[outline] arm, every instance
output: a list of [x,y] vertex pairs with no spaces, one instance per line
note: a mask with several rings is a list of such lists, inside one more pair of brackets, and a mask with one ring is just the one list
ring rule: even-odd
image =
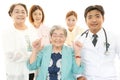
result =
[[[84,65],[85,64],[81,63],[81,57],[80,52],[83,45],[78,41],[76,41],[73,43],[74,53],[74,57],[73,57],[75,61],[72,63],[77,63],[72,65],[74,66],[73,67],[74,71],[73,70],[74,74],[82,74],[84,70]],[[75,65],[77,64],[77,66]]]
[[[27,61],[27,66],[29,70],[34,70],[37,69],[41,65],[41,61],[42,61],[42,51],[41,50],[44,47],[40,46],[41,45],[41,39],[37,39],[35,42],[33,42],[33,50],[32,50],[32,53],[29,60]],[[40,51],[40,52],[39,52]],[[39,53],[39,54],[38,54]]]
[[44,47],[42,46],[41,45],[41,39],[37,39],[34,43],[33,41],[33,48],[32,53],[30,57],[30,64],[32,64],[36,59],[38,52]]
[[116,47],[115,49],[117,54],[118,54],[120,60],[120,44],[119,40],[120,42],[120,37],[117,37],[116,40],[118,41],[115,41]]
[[81,51],[82,45],[79,41],[75,41],[73,44],[74,51],[75,55],[75,59],[78,66],[80,66],[81,60],[80,49]]
[[2,34],[2,45],[5,56],[6,57],[8,61],[18,62],[23,61],[28,59],[26,53],[25,55],[26,52],[24,47],[22,47],[22,43],[19,43],[22,41],[19,39],[17,39],[17,34],[13,34],[15,33],[13,32],[8,31]]

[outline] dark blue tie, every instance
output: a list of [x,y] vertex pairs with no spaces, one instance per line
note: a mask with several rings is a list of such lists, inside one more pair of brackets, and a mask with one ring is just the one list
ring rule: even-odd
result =
[[93,41],[92,42],[95,47],[97,42],[97,37],[98,37],[95,33],[93,36]]

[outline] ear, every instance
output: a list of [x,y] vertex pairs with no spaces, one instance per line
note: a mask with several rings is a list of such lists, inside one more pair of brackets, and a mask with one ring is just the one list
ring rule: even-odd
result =
[[104,15],[103,17],[103,23],[104,21]]
[[26,14],[26,17],[28,17],[28,14]]
[[11,18],[13,14],[12,13],[11,11],[10,14]]
[[50,36],[49,41],[50,39],[50,44],[52,42],[52,38]]

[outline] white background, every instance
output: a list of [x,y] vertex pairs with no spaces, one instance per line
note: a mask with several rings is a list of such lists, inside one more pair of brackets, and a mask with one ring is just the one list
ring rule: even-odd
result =
[[[69,10],[73,10],[77,12],[78,16],[78,21],[77,25],[81,26],[79,27],[87,28],[85,23],[84,20],[84,11],[86,7],[90,5],[99,4],[103,6],[105,11],[105,21],[103,27],[115,34],[120,38],[120,29],[119,31],[120,25],[120,7],[119,0],[3,0],[0,4],[1,11],[0,18],[0,32],[4,31],[2,30],[8,28],[10,23],[12,22],[12,19],[8,16],[8,12],[9,8],[13,3],[17,3],[21,2],[27,5],[28,11],[30,7],[30,6],[34,4],[36,4],[40,5],[43,9],[45,13],[45,24],[49,26],[50,27],[55,24],[59,24],[65,26],[65,18],[66,14]],[[0,73],[2,80],[5,80],[5,67],[4,56],[2,52],[2,47],[0,44],[0,52],[1,56],[0,61],[0,65],[3,67],[0,67]],[[120,77],[120,61],[116,59],[116,68],[118,71]],[[26,22],[27,24],[29,23],[28,18]]]

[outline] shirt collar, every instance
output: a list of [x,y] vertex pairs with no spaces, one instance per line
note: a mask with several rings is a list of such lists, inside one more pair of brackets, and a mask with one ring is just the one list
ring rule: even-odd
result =
[[[98,38],[102,36],[102,34],[104,34],[103,28],[102,28],[96,33],[98,36]],[[92,40],[93,37],[92,36],[93,34],[90,30],[88,35]]]

